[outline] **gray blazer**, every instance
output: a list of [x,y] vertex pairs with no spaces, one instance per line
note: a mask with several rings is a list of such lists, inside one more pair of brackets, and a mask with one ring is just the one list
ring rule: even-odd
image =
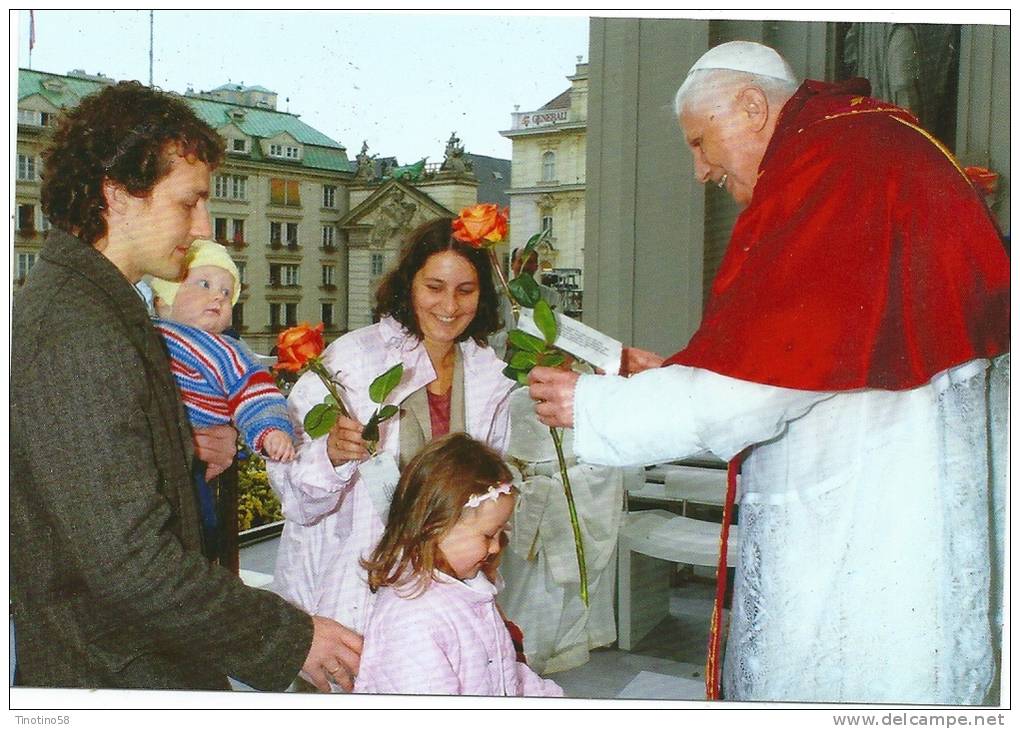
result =
[[10,404],[11,419],[10,564],[20,684],[30,686],[225,689],[228,674],[258,689],[283,690],[297,674],[311,645],[312,619],[274,594],[246,587],[232,574],[202,557],[200,520],[190,472],[192,457],[191,435],[161,340],[152,327],[143,302],[126,278],[100,253],[72,237],[54,230],[13,305]]

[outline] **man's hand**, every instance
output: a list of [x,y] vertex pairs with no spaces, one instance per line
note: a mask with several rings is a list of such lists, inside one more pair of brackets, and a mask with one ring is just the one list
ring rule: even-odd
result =
[[196,456],[207,464],[206,479],[211,480],[227,469],[232,464],[237,451],[237,441],[238,433],[231,425],[217,425],[193,430],[193,439]]
[[363,429],[362,424],[348,417],[338,416],[334,425],[327,436],[327,454],[334,468],[352,460],[364,460],[370,456],[364,440],[361,436]]
[[664,358],[654,353],[644,350],[635,348],[626,347],[623,349],[620,374],[625,376],[636,374],[648,369],[653,369],[661,366],[664,360]]
[[534,367],[529,374],[530,395],[536,402],[536,413],[540,421],[549,427],[573,427],[574,415],[574,390],[579,374],[575,372],[546,367]]
[[301,676],[311,683],[321,692],[330,693],[330,681],[347,691],[351,691],[359,668],[362,648],[362,640],[361,636],[333,620],[319,616],[312,616],[314,630],[312,643],[307,657],[302,667]]

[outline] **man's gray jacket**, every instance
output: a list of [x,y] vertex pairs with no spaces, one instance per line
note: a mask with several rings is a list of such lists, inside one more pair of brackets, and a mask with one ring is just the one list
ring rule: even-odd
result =
[[125,276],[94,248],[54,230],[13,306],[10,399],[10,566],[20,684],[30,686],[225,689],[227,674],[257,688],[282,691],[296,676],[309,649],[313,632],[310,618],[275,595],[243,586],[238,578],[202,556],[200,520],[190,473],[192,458],[191,435],[160,338],[151,325],[143,302]]

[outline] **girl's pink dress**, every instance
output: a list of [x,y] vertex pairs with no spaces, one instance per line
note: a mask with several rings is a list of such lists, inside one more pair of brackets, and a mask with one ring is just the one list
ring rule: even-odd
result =
[[496,607],[495,600],[496,588],[482,573],[464,582],[438,572],[425,592],[413,598],[407,598],[408,588],[380,588],[366,634],[354,692],[362,693],[561,697],[564,692],[554,681],[542,678],[525,664],[517,661],[511,637]]

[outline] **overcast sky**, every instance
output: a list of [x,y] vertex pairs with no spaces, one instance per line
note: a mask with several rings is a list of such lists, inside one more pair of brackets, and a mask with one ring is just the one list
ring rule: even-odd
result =
[[[156,10],[154,15],[153,82],[161,88],[182,93],[188,88],[207,91],[228,82],[261,85],[279,93],[278,108],[298,114],[303,120],[347,147],[352,158],[366,139],[372,153],[410,163],[424,157],[440,162],[449,133],[456,131],[468,152],[510,158],[512,144],[498,134],[509,127],[515,104],[523,111],[535,110],[567,88],[579,55],[588,60],[588,17],[580,12],[541,15],[496,13],[349,13],[319,10],[286,12]],[[149,82],[149,10],[55,11],[35,10],[35,44],[30,62],[33,69],[63,74],[73,69]],[[781,19],[904,21],[909,22],[1008,22],[1008,12],[925,11],[802,11],[764,11],[757,16]],[[18,46],[17,65],[28,68],[29,12],[21,11],[11,29]],[[750,11],[683,11],[685,17],[754,17]]]
[[[469,152],[509,158],[512,145],[497,132],[508,128],[515,103],[524,111],[536,109],[567,88],[579,55],[588,60],[588,17],[581,15],[354,14],[324,11],[276,12],[154,11],[153,83],[169,91],[209,90],[228,82],[261,85],[278,93],[278,109],[297,113],[304,121],[347,147],[352,158],[366,139],[372,153],[396,156],[405,164],[426,156],[440,162],[448,136],[455,130]],[[149,80],[149,10],[62,11],[36,10],[32,69],[62,74],[76,68],[118,79]],[[28,67],[29,12],[21,11],[18,20],[18,66]]]

